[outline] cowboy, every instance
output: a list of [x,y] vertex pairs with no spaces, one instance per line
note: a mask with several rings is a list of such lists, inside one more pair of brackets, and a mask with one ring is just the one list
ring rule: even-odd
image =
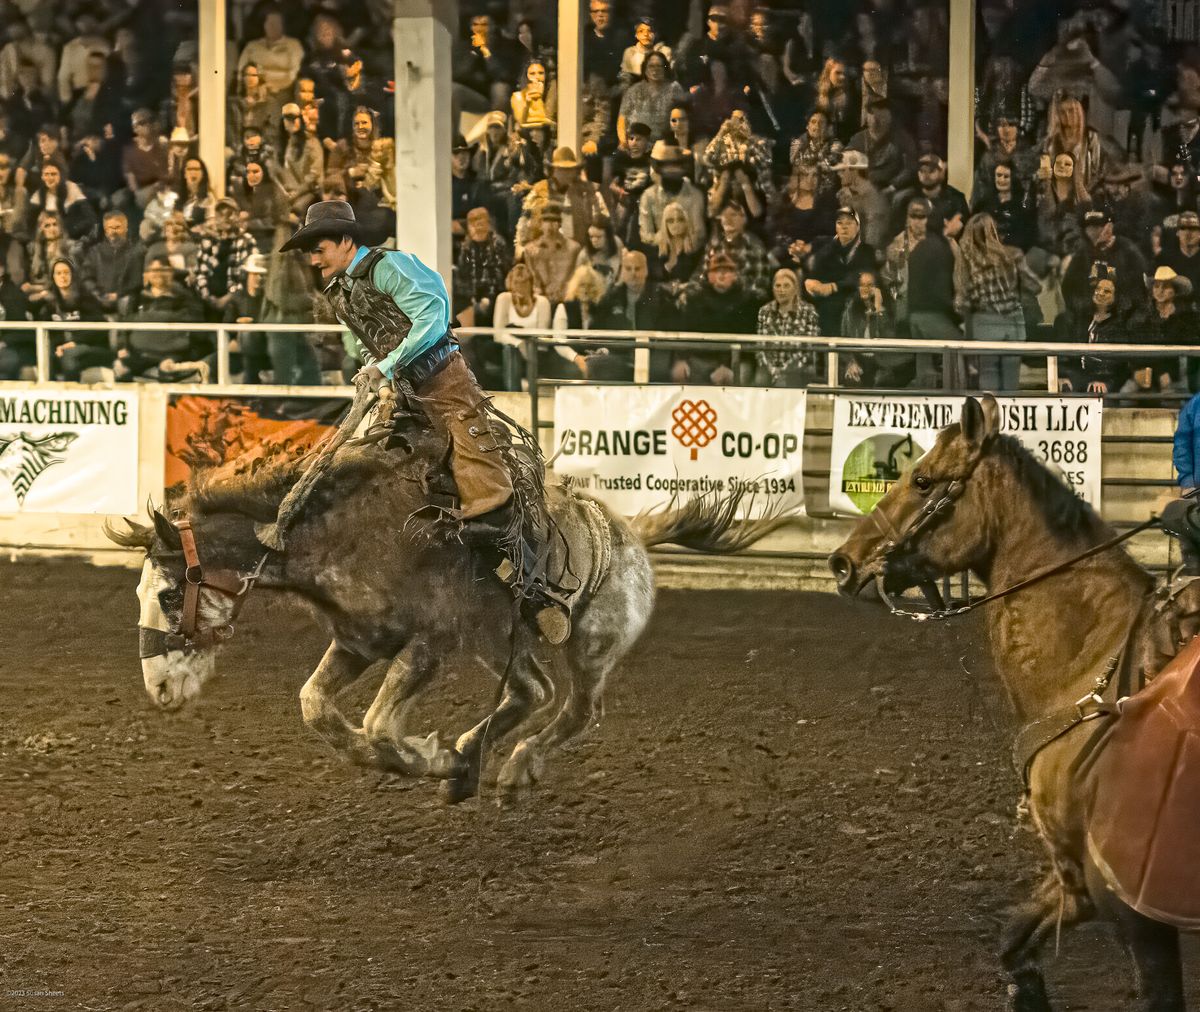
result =
[[[486,398],[465,361],[450,328],[450,300],[443,279],[407,252],[361,246],[361,230],[350,204],[340,199],[315,202],[307,211],[304,225],[281,247],[280,253],[299,248],[310,253],[312,265],[320,270],[334,314],[354,335],[365,364],[359,375],[380,398],[379,418],[391,418],[395,403],[394,382],[406,380],[438,433],[449,438],[451,447],[450,467],[458,490],[458,509],[448,512],[463,523],[462,537],[469,544],[493,544],[511,528],[514,489],[485,409]],[[548,626],[564,640],[569,633],[569,619],[559,601],[544,597],[537,621],[552,643],[556,641]]]

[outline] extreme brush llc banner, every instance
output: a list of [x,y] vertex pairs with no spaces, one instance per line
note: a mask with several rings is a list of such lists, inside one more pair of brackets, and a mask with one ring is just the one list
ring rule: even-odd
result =
[[806,396],[802,390],[678,386],[618,387],[559,387],[555,397],[555,471],[627,516],[660,506],[676,497],[683,501],[702,495],[746,492],[743,516],[760,517],[765,509],[788,510],[802,505],[802,451]]
[[[941,429],[959,420],[963,402],[962,396],[840,394],[835,396],[830,478],[830,506],[835,512],[855,516],[871,512],[891,487],[933,445]],[[1088,503],[1100,509],[1101,475],[1102,397],[1019,396],[996,398],[1000,409],[1000,432],[1014,437]]]

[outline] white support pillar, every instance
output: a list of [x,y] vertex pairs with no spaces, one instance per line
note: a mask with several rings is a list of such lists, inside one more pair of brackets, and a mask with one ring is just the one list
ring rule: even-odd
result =
[[199,61],[198,94],[200,117],[199,125],[199,155],[209,171],[211,189],[218,197],[225,193],[226,161],[225,147],[227,86],[228,80],[226,62],[226,0],[199,0]]
[[975,40],[976,0],[948,0],[950,7],[949,46],[949,89],[947,175],[949,183],[960,190],[970,198],[974,173],[975,129]]
[[451,205],[451,157],[452,131],[450,101],[452,87],[451,45],[458,18],[456,0],[396,0],[393,39],[395,59],[395,117],[397,244],[440,273],[449,288],[452,268]]
[[581,98],[583,82],[583,20],[581,12],[584,0],[558,0],[557,97],[557,144],[569,146],[579,155],[580,147],[580,128]]

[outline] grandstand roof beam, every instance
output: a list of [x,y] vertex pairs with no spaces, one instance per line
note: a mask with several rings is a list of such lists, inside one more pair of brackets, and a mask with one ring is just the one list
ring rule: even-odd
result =
[[578,156],[580,149],[580,103],[583,81],[583,18],[581,12],[584,0],[558,0],[557,93],[558,117],[557,144],[570,146]]
[[226,158],[225,152],[226,116],[226,97],[228,93],[226,30],[227,7],[226,0],[199,0],[199,54],[198,98],[200,118],[198,125],[199,140],[197,152],[209,171],[211,191],[220,197],[225,192]]
[[975,52],[976,0],[949,0],[950,12],[950,41],[949,50],[947,176],[949,183],[960,190],[970,198],[974,173],[975,130]]
[[452,127],[450,110],[452,41],[459,21],[457,0],[396,0],[393,36],[395,59],[395,117],[397,237],[399,246],[437,269],[448,282],[452,271],[451,202],[452,177],[451,166]]

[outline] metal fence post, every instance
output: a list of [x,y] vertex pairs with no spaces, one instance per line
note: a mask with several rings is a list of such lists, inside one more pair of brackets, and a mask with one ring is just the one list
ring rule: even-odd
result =
[[527,381],[530,398],[530,429],[534,437],[540,444],[539,425],[539,402],[538,385],[539,381],[538,358],[539,345],[537,337],[528,337],[523,339],[523,348],[526,354]]
[[46,327],[38,326],[35,330],[36,368],[37,382],[41,383],[48,382],[51,377],[51,352],[49,336],[49,332]]
[[217,383],[223,386],[230,384],[230,339],[228,330],[222,327],[217,330]]
[[651,348],[647,347],[636,347],[634,351],[634,382],[638,384],[645,384],[649,382],[650,376]]
[[834,351],[830,351],[827,357],[827,385],[831,387],[837,387],[839,384],[839,363],[838,352]]

